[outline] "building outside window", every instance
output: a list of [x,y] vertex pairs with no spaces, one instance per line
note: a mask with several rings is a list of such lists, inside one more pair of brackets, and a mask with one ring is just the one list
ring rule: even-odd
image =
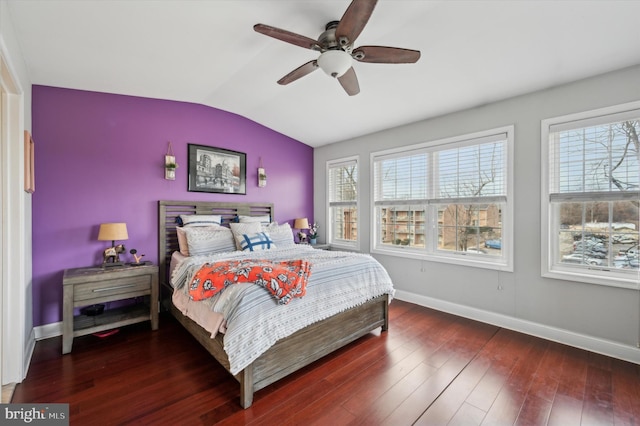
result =
[[334,160],[327,162],[328,213],[328,243],[334,247],[359,250],[358,237],[358,160],[356,156],[344,159]]
[[593,283],[638,288],[640,273],[638,262],[638,239],[640,192],[640,147],[638,137],[640,133],[640,102],[542,121],[542,162],[544,166],[542,194],[543,242],[542,246],[543,276]]
[[397,149],[372,154],[373,208],[372,251],[394,255],[507,270],[512,270],[512,224],[511,175],[513,126],[484,132]]

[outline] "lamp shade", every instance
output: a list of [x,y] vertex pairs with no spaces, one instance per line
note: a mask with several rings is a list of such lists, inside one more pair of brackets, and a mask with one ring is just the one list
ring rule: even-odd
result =
[[293,228],[296,229],[309,229],[309,223],[307,218],[297,218],[299,219],[295,219]]
[[352,58],[350,54],[342,50],[330,50],[323,52],[317,60],[318,66],[327,74],[332,77],[337,78],[345,74],[352,66]]
[[128,234],[127,230],[126,223],[104,223],[100,225],[98,240],[104,241],[127,240],[128,238]]

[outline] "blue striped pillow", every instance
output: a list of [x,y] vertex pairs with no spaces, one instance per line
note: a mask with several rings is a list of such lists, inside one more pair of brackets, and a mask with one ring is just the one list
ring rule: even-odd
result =
[[234,238],[230,229],[223,227],[197,227],[191,227],[183,228],[186,236],[188,247],[188,252],[190,256],[227,252],[231,252],[236,250]]
[[264,232],[259,232],[252,234],[243,234],[240,240],[240,246],[243,251],[259,251],[272,249],[276,247],[270,237],[268,233]]
[[179,218],[180,218],[181,226],[210,226],[221,225],[221,215],[180,215]]

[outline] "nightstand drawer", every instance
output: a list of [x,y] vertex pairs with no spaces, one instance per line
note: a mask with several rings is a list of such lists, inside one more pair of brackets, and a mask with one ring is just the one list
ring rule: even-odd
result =
[[73,293],[73,298],[76,306],[80,305],[82,301],[107,298],[112,296],[123,297],[121,296],[134,297],[144,294],[149,294],[151,290],[151,275],[138,276],[113,279],[79,285],[74,286]]

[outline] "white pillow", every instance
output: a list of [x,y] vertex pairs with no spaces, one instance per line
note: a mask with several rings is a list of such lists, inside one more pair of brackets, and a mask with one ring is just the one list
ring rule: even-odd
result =
[[241,246],[241,242],[244,239],[243,234],[254,234],[262,231],[262,225],[258,222],[250,222],[248,223],[230,223],[230,227],[236,242],[236,246],[238,250],[242,250]]
[[239,215],[238,218],[239,223],[246,223],[259,222],[264,225],[268,225],[271,221],[271,217],[269,215],[257,216],[249,216]]
[[233,235],[230,229],[223,227],[189,227],[184,229],[188,245],[188,252],[190,256],[228,252],[236,251],[236,246]]
[[274,222],[267,226],[263,226],[263,230],[268,233],[275,244],[279,247],[286,247],[295,245],[294,235],[291,227],[289,223],[285,223],[279,226],[276,222]]
[[221,226],[222,220],[221,215],[179,215],[183,226],[187,227],[188,226]]

